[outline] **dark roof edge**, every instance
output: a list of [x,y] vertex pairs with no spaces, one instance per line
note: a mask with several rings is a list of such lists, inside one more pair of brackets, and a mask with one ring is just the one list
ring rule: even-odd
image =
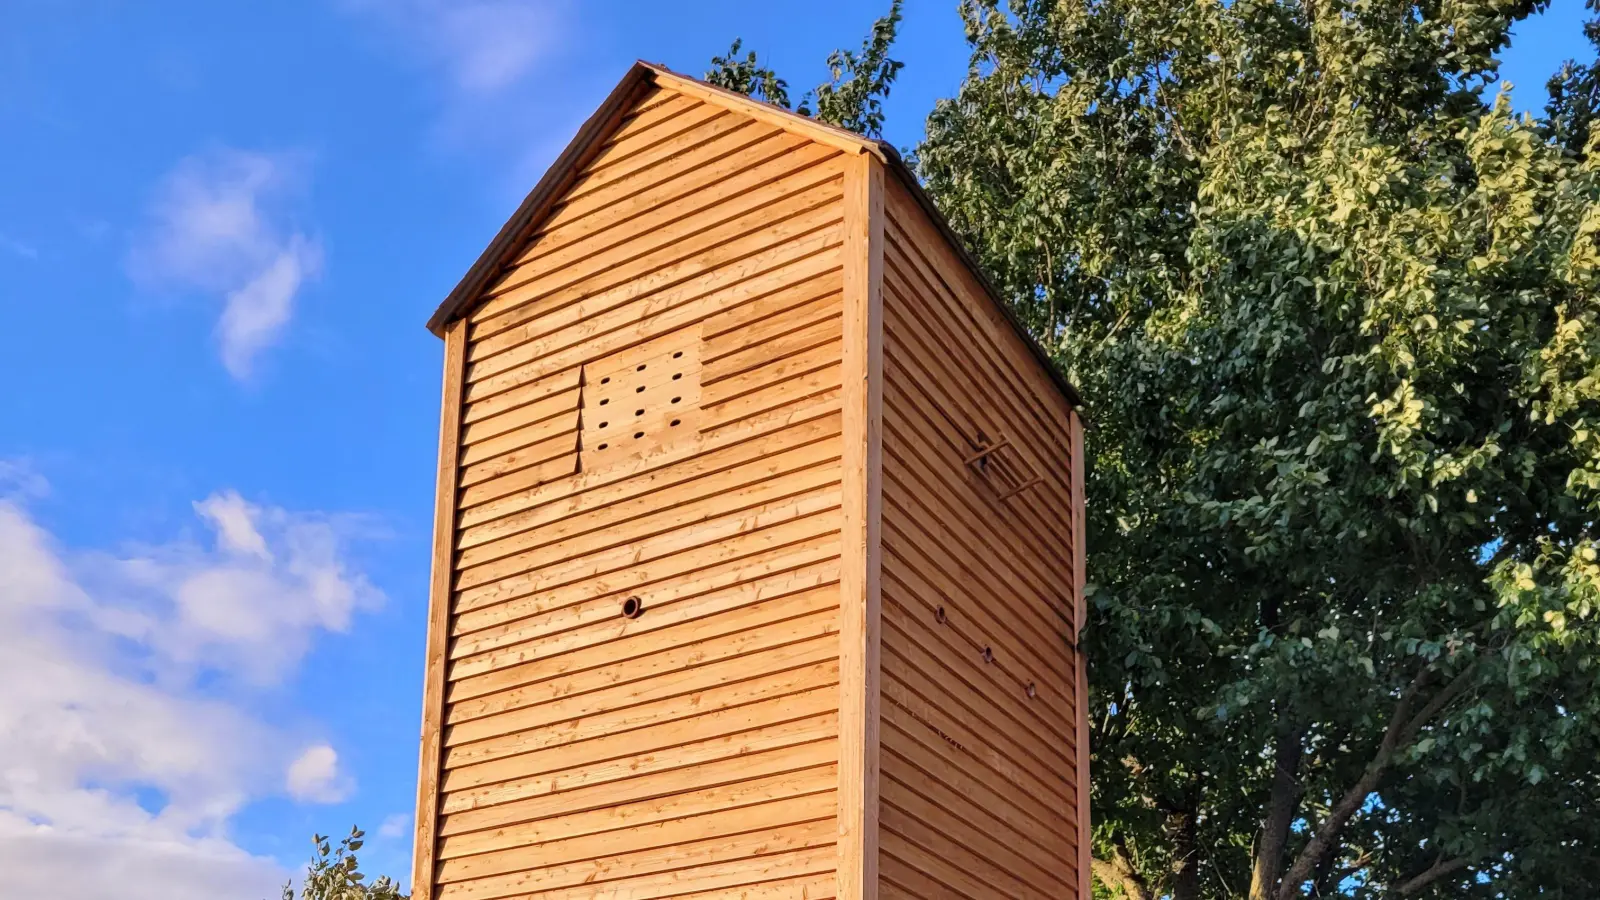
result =
[[535,222],[587,161],[582,158],[593,149],[619,111],[630,104],[636,91],[649,80],[651,69],[642,63],[635,63],[554,162],[427,322],[427,328],[442,338],[447,325],[466,311],[501,268],[509,254],[515,251]]
[[[636,62],[563,151],[428,321],[428,329],[442,338],[447,325],[472,305],[554,200],[586,162],[585,157],[608,130],[620,111],[631,103],[636,92],[659,70],[683,78],[690,78],[642,61]],[[1056,386],[1073,407],[1083,407],[1082,397],[1031,333],[1021,323],[1012,308],[985,275],[982,268],[924,190],[897,150],[884,140],[873,141],[840,129],[832,129],[876,151],[913,197]],[[772,109],[800,119],[792,112],[773,105]],[[730,97],[752,102],[741,95],[726,92]],[[804,119],[810,126],[820,124]]]

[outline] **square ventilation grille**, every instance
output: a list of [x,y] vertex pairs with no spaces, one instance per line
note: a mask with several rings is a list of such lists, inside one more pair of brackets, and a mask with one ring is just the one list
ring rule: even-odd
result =
[[581,406],[581,472],[604,468],[673,444],[698,441],[698,419],[701,387],[701,370],[698,333],[687,330],[626,349],[584,367]]

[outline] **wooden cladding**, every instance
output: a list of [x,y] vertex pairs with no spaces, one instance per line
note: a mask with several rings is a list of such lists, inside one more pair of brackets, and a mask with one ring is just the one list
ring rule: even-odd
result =
[[881,896],[1065,897],[1082,891],[1078,866],[1078,716],[1073,547],[1070,407],[1025,354],[988,299],[899,184],[887,191],[883,282],[884,356],[883,444]]
[[646,66],[634,72],[542,185],[440,315],[447,348],[413,894],[420,900],[727,898],[1062,897],[1083,890],[1083,677],[1075,649],[1081,590],[1078,454],[1071,407],[874,145]]

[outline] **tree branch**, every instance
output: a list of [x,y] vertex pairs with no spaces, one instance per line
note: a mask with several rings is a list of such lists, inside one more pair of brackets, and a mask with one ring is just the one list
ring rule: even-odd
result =
[[1442,858],[1428,869],[1401,884],[1396,888],[1396,892],[1402,896],[1407,896],[1417,893],[1437,880],[1465,868],[1469,863],[1468,857],[1456,857],[1449,860]]
[[1405,727],[1396,746],[1404,746],[1410,744],[1423,727],[1470,686],[1470,676],[1475,668],[1472,664],[1465,668],[1420,711]]
[[1328,880],[1331,885],[1341,885],[1345,880],[1370,868],[1371,862],[1370,853],[1364,852],[1349,864],[1331,872]]
[[1415,716],[1410,711],[1420,695],[1433,681],[1438,671],[1430,664],[1422,669],[1402,693],[1378,750],[1360,778],[1342,797],[1285,874],[1277,890],[1277,900],[1294,900],[1299,886],[1309,878],[1320,859],[1348,821],[1359,811],[1379,782],[1398,749],[1408,745],[1424,725],[1458,697],[1470,684],[1469,677],[1475,667],[1468,665]]
[[1121,889],[1130,900],[1155,900],[1155,896],[1144,879],[1135,868],[1124,846],[1119,843],[1113,846],[1113,854],[1111,860],[1103,860],[1097,857],[1091,859],[1091,870],[1094,877],[1101,881],[1104,886],[1112,890]]
[[1274,758],[1274,774],[1269,802],[1254,860],[1249,897],[1253,900],[1269,900],[1282,872],[1284,847],[1299,804],[1301,793],[1298,775],[1303,753],[1304,727],[1295,727],[1279,736]]

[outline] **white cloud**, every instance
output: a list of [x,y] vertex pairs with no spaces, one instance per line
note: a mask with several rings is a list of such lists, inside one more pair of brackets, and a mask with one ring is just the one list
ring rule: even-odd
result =
[[215,494],[205,500],[194,504],[196,511],[212,522],[218,533],[219,547],[227,551],[252,555],[271,562],[271,555],[267,548],[265,539],[254,523],[260,512],[235,492],[225,492],[220,494]]
[[320,248],[297,233],[284,249],[277,253],[268,266],[242,287],[228,294],[219,327],[223,360],[227,369],[238,378],[249,374],[255,357],[275,340],[292,315],[294,299],[304,281],[315,276],[321,260]]
[[162,181],[151,204],[148,226],[136,241],[129,257],[130,273],[140,282],[203,292],[215,296],[223,305],[217,332],[223,364],[236,378],[248,378],[259,354],[277,340],[292,317],[295,298],[306,282],[318,276],[323,259],[320,243],[292,225],[283,205],[297,195],[306,163],[299,157],[222,148],[185,158]]
[[489,180],[495,191],[519,200],[560,151],[623,69],[596,71],[592,65],[562,65],[577,47],[577,20],[583,7],[568,0],[338,0],[339,4],[397,44],[422,65],[439,75],[439,111],[430,137],[448,152],[488,158],[496,175]]
[[23,499],[47,496],[49,492],[48,482],[38,473],[29,460],[22,458],[5,459],[0,457],[0,499],[12,498]]
[[62,900],[101,900],[112,897],[122,900],[261,900],[276,896],[287,874],[271,860],[252,856],[226,840],[213,838],[183,839],[134,836],[105,837],[91,833],[63,832],[35,826],[0,812],[0,864],[8,897]]
[[222,493],[196,504],[197,513],[216,535],[214,548],[178,541],[121,554],[68,552],[14,501],[0,501],[0,697],[0,866],[7,894],[79,900],[115,896],[127,900],[208,900],[219,897],[262,898],[273,895],[285,874],[274,861],[247,853],[228,839],[229,820],[252,800],[280,793],[324,803],[350,790],[331,745],[312,744],[251,712],[258,688],[283,682],[318,631],[348,626],[351,610],[382,598],[342,563],[336,525],[328,519],[250,505],[233,493]]
[[290,765],[286,774],[286,787],[290,796],[302,802],[335,803],[347,798],[352,789],[349,779],[340,770],[338,754],[334,748],[326,744],[317,744],[307,748]]
[[224,491],[195,504],[196,511],[215,533],[214,549],[182,541],[118,555],[90,554],[81,565],[82,575],[100,593],[117,595],[120,604],[100,615],[104,628],[143,643],[171,676],[188,677],[201,670],[231,676],[258,687],[277,683],[298,663],[319,631],[346,632],[356,611],[378,606],[383,597],[360,573],[350,571],[342,556],[342,532],[351,530],[352,522],[254,506],[234,492]]
[[407,44],[447,72],[455,86],[467,93],[489,93],[504,90],[528,74],[555,49],[566,30],[567,4],[558,0],[344,0],[346,7],[375,18]]
[[397,873],[397,881],[403,891],[410,893],[410,875],[412,868],[412,859],[415,817],[411,812],[391,814],[385,818],[376,832],[377,838],[387,848],[391,848],[393,862],[389,870]]
[[385,818],[379,828],[377,833],[380,838],[391,839],[410,837],[413,831],[414,823],[414,816],[410,813],[395,813]]

